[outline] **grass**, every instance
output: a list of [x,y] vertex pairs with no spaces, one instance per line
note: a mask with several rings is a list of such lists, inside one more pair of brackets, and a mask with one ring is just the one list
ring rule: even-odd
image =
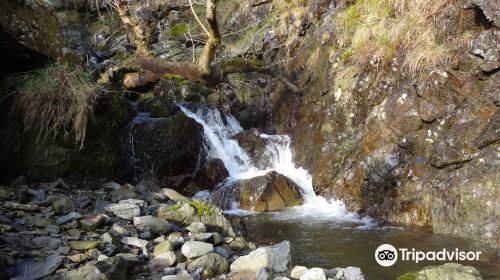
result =
[[441,42],[437,39],[439,31],[439,18],[445,6],[452,5],[455,1],[451,0],[359,0],[348,8],[340,12],[336,24],[339,36],[337,42],[339,46],[345,48],[351,52],[348,58],[360,66],[365,66],[374,61],[388,64],[396,57],[403,57],[402,65],[409,73],[414,74],[425,69],[433,69],[447,64],[450,60],[449,49],[456,46],[450,42]]
[[19,96],[16,102],[16,107],[22,111],[25,130],[34,129],[38,131],[40,136],[46,137],[50,135],[55,137],[59,132],[70,133],[74,133],[75,142],[82,147],[86,135],[87,125],[92,115],[93,108],[97,95],[97,89],[95,84],[91,78],[91,74],[84,69],[78,66],[70,66],[66,64],[55,64],[43,69],[35,71],[25,82],[19,91]]

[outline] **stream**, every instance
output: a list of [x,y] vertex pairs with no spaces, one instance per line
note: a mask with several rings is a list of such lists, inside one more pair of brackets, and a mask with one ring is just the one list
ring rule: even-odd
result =
[[[203,126],[206,147],[209,157],[221,159],[229,173],[229,177],[215,189],[232,188],[234,181],[261,176],[271,171],[275,171],[289,178],[300,188],[304,201],[302,205],[271,213],[258,213],[239,209],[239,203],[232,197],[224,198],[231,200],[232,207],[224,211],[229,214],[242,216],[247,226],[249,240],[263,245],[274,244],[288,239],[294,247],[294,264],[312,267],[323,267],[328,268],[354,266],[359,267],[368,279],[394,279],[407,272],[416,271],[424,266],[441,264],[438,262],[397,262],[393,267],[382,267],[375,262],[374,255],[375,250],[380,244],[388,243],[397,247],[406,247],[424,251],[448,249],[479,250],[470,241],[445,235],[432,234],[422,229],[405,227],[389,226],[370,217],[347,211],[345,204],[339,200],[326,198],[316,195],[313,188],[312,178],[308,171],[295,165],[290,145],[292,140],[286,135],[273,135],[259,134],[266,145],[267,162],[255,164],[249,156],[233,137],[242,130],[237,120],[229,114],[221,114],[217,108],[193,104],[177,104],[185,114]],[[480,262],[471,263],[466,261],[461,263],[475,266],[482,274],[485,279],[500,279],[500,264],[494,261],[494,252],[484,251]],[[200,198],[211,202],[212,193],[205,191],[196,195]]]

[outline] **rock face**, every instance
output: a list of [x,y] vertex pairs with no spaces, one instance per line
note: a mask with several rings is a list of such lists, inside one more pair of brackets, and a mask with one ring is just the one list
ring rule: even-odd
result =
[[44,1],[23,1],[7,0],[0,3],[0,56],[6,67],[1,67],[0,72],[4,73],[21,71],[26,70],[44,65],[48,61],[55,60],[63,54],[64,43],[56,16],[45,5]]
[[134,154],[136,155],[140,172],[145,174],[152,171],[155,176],[160,180],[178,188],[185,186],[192,179],[192,175],[206,158],[206,153],[203,147],[204,140],[202,127],[192,119],[187,117],[183,113],[179,113],[169,118],[152,118],[147,115],[139,115],[134,119],[132,129]]
[[285,176],[273,171],[265,175],[239,181],[230,186],[225,186],[217,190],[214,194],[214,202],[222,207],[226,209],[230,209],[234,201],[239,202],[241,209],[263,212],[283,209],[287,207],[300,205],[303,201],[302,195],[298,186]]
[[247,255],[240,257],[231,264],[231,272],[251,272],[255,274],[263,267],[274,273],[280,273],[288,271],[290,269],[291,261],[291,249],[289,241],[284,241],[280,243],[272,246],[258,248]]
[[[248,81],[252,86],[252,93],[233,82],[228,92],[236,96],[231,100],[235,116],[242,107],[239,102],[271,112],[273,134],[290,134],[295,161],[313,174],[315,191],[324,196],[343,199],[351,211],[361,211],[394,222],[432,227],[435,232],[448,233],[484,241],[499,247],[494,231],[498,230],[495,221],[499,214],[493,198],[498,187],[498,175],[491,170],[499,168],[498,153],[499,136],[495,129],[498,109],[498,44],[498,1],[468,1],[470,10],[459,7],[454,11],[447,8],[447,22],[460,22],[467,13],[467,28],[445,24],[446,31],[454,30],[460,33],[472,29],[472,36],[457,55],[457,62],[454,66],[437,68],[433,71],[424,71],[424,79],[406,73],[405,67],[397,62],[382,70],[379,66],[360,67],[353,58],[345,60],[341,51],[319,46],[336,45],[339,39],[331,20],[337,16],[338,9],[345,9],[355,1],[338,1],[330,6],[315,2],[307,6],[302,17],[296,19],[295,24],[283,29],[284,21],[273,21],[260,30],[258,35],[240,39],[227,51],[233,55],[241,55],[256,45],[266,45],[263,51],[276,52],[287,58],[288,75],[305,89],[303,96],[291,95],[281,84],[270,81],[261,76],[245,75],[240,80]],[[263,4],[258,14],[241,6],[237,11],[243,18],[255,16],[262,22],[272,18],[268,15],[281,11],[279,5]],[[303,21],[310,21],[313,28],[307,29],[297,40],[291,40],[288,34],[295,33]],[[224,30],[237,30],[242,26],[234,21],[225,22]],[[284,51],[272,47],[290,43],[293,47]],[[248,151],[259,145],[250,144]]]

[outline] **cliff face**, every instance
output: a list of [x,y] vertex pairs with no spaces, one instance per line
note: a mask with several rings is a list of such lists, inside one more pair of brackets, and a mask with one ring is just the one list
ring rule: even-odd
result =
[[[368,63],[359,63],[360,47],[352,44],[339,45],[342,34],[335,22],[347,12],[367,1],[359,1],[353,7],[353,1],[275,1],[260,5],[250,3],[237,9],[235,18],[254,18],[258,24],[251,30],[256,34],[228,44],[229,54],[260,53],[289,70],[288,74],[303,88],[303,96],[288,93],[278,82],[268,82],[264,76],[259,84],[248,77],[234,77],[251,84],[251,89],[236,84],[238,99],[265,109],[277,133],[288,133],[292,138],[296,160],[313,174],[316,191],[325,196],[343,199],[352,210],[363,211],[392,222],[429,226],[437,233],[448,233],[480,240],[498,246],[498,229],[495,222],[498,217],[500,149],[498,142],[500,137],[499,88],[499,51],[500,35],[495,18],[487,15],[499,15],[483,2],[448,1],[438,16],[439,22],[434,26],[430,17],[426,19],[434,29],[435,39],[443,45],[451,38],[462,38],[447,50],[448,62],[412,72],[407,62],[410,51],[398,45],[387,63],[383,54],[374,48]],[[238,30],[236,19],[225,23],[228,29]],[[376,45],[378,40],[367,33],[367,44]]]

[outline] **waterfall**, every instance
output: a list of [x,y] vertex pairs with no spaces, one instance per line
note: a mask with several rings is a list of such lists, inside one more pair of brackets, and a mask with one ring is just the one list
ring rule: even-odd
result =
[[361,223],[368,227],[371,222],[371,218],[360,218],[357,214],[348,212],[342,201],[333,199],[328,200],[315,194],[312,182],[312,177],[307,170],[295,166],[290,145],[292,141],[288,135],[275,135],[259,134],[266,144],[266,152],[269,157],[269,163],[270,167],[262,169],[254,166],[249,156],[232,137],[243,130],[236,119],[230,115],[222,115],[216,107],[195,107],[188,110],[187,105],[177,104],[183,113],[203,126],[209,157],[221,159],[229,173],[228,181],[247,179],[263,175],[271,171],[275,171],[287,177],[295,183],[301,190],[304,200],[302,205],[286,209],[276,214],[277,218],[285,219],[306,217],[323,218],[333,218],[339,221],[346,222]]

